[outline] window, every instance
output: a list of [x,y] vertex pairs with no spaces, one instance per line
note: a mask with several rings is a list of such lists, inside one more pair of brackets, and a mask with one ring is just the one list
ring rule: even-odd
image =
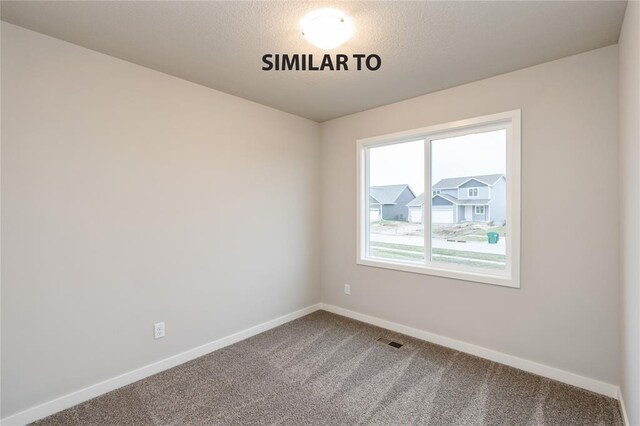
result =
[[358,264],[519,288],[520,182],[520,111],[513,111],[358,141]]
[[424,142],[420,140],[372,147],[367,150],[368,164],[369,197],[379,201],[380,209],[379,221],[374,222],[370,219],[368,245],[368,255],[373,259],[408,262],[424,262],[424,226],[421,205],[412,202],[418,195],[424,192]]

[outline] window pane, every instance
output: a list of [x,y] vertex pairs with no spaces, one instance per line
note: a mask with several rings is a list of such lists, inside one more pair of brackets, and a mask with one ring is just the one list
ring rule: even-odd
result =
[[431,206],[431,261],[439,263],[452,264],[485,269],[505,269],[506,265],[507,200],[506,181],[506,130],[499,130],[431,141],[431,174],[432,189],[441,191],[441,197],[432,197]]
[[419,140],[369,149],[369,222],[369,256],[391,260],[422,263],[424,259],[424,233],[423,214],[425,173],[424,162],[424,140]]

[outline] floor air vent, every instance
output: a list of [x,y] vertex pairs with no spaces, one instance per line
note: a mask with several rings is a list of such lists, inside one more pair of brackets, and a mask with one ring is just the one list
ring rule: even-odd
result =
[[383,338],[379,338],[378,337],[377,342],[382,344],[385,345],[391,346],[397,349],[401,348],[403,345],[403,344],[393,341],[389,339]]

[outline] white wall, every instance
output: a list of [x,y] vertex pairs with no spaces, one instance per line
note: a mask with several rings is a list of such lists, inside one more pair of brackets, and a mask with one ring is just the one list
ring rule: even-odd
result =
[[[19,28],[2,22],[2,417],[67,393],[318,302],[319,217],[316,202],[319,189],[319,124]],[[162,340],[152,340],[152,323],[165,320],[168,335]]]
[[[578,55],[326,122],[322,126],[322,191],[323,218],[321,279],[323,302],[485,347],[610,383],[619,384],[619,287],[618,242],[617,45]],[[505,111],[522,109],[522,257],[521,290],[356,265],[356,139]],[[344,283],[351,283],[351,296],[343,295]]]
[[640,258],[640,112],[640,2],[630,1],[627,6],[619,44],[619,54],[620,66],[619,73],[620,163],[621,235],[621,260],[622,356],[622,392],[630,425],[640,425],[640,272],[639,268]]
[[[625,238],[623,272],[624,337],[620,338],[619,248],[616,218],[623,216],[623,233],[638,232],[638,187],[623,187],[623,209],[618,208],[618,48],[613,46],[322,123],[321,125],[7,24],[2,22],[2,417],[319,301],[336,305],[616,384],[621,383],[619,360],[625,360],[623,389],[631,418],[638,419],[638,353],[637,238]],[[518,290],[355,265],[355,139],[508,110],[522,108],[523,143],[522,172],[522,288]],[[622,181],[638,181],[637,101],[622,95]],[[635,21],[627,17],[621,45],[621,93],[628,93],[638,67],[637,50],[637,4]],[[152,322],[167,322],[167,338],[152,341]],[[342,294],[344,282],[352,285],[351,296]],[[322,191],[322,220],[316,199]],[[557,221],[559,211],[566,212],[567,221]],[[574,188],[589,188],[587,195]]]

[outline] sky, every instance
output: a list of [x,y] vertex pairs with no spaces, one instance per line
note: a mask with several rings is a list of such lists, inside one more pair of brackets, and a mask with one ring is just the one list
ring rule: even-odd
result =
[[[451,138],[432,141],[432,180],[433,184],[444,178],[464,176],[506,173],[506,157],[505,130],[480,133]],[[414,141],[370,149],[370,182],[371,186],[399,184],[408,184],[417,196],[424,192],[424,141]]]

